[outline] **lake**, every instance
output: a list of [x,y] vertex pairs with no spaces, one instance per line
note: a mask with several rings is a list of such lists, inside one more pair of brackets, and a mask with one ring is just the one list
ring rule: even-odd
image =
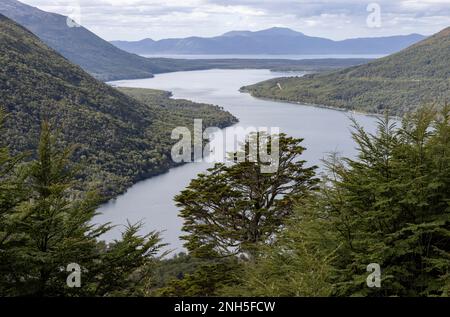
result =
[[340,59],[353,58],[359,59],[361,58],[374,59],[384,57],[388,55],[384,54],[324,54],[319,55],[317,54],[299,55],[285,54],[283,55],[263,54],[202,54],[204,55],[197,54],[143,54],[142,57],[153,58],[161,58],[184,59],[279,59],[294,60],[317,59],[340,58]]
[[[208,70],[200,71],[181,72],[158,75],[154,78],[148,79],[118,81],[111,83],[116,86],[161,89],[173,92],[173,98],[187,99],[197,102],[219,105],[237,117],[240,121],[239,125],[245,127],[279,127],[281,133],[305,139],[303,146],[308,148],[303,157],[312,165],[320,165],[322,159],[332,152],[337,152],[348,157],[353,157],[356,152],[354,143],[351,137],[350,116],[352,116],[370,132],[374,132],[377,121],[374,117],[323,108],[257,99],[239,92],[240,87],[266,80],[293,74],[272,72],[268,70]],[[178,210],[173,201],[173,197],[186,187],[193,178],[207,169],[210,165],[206,163],[193,163],[172,169],[167,173],[136,184],[123,195],[100,208],[101,215],[95,218],[96,223],[111,222],[119,226],[103,237],[108,241],[119,237],[124,225],[128,220],[133,223],[140,221],[144,223],[143,232],[148,232],[153,230],[164,231],[162,235],[165,243],[170,243],[170,249],[182,250],[182,243],[179,238],[181,234],[182,220],[178,216]]]

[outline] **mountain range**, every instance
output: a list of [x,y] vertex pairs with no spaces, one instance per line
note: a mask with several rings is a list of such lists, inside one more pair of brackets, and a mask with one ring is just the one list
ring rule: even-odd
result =
[[387,110],[392,114],[401,115],[413,109],[422,104],[435,102],[444,103],[450,99],[450,41],[450,27],[397,53],[371,62],[366,64],[328,73],[315,74],[299,77],[281,78],[242,88],[242,90],[250,92],[253,96],[336,107],[345,109],[376,113],[382,113]]
[[6,16],[25,27],[37,36],[45,43],[73,63],[81,67],[92,76],[102,81],[110,81],[124,79],[149,78],[155,74],[178,71],[200,70],[216,68],[236,69],[245,68],[258,68],[282,70],[297,70],[318,71],[346,67],[364,63],[369,60],[358,59],[312,60],[295,61],[291,60],[253,60],[249,59],[245,60],[227,59],[213,60],[209,59],[203,60],[172,59],[166,58],[145,58],[122,50],[101,38],[82,26],[74,27],[72,22],[68,23],[67,17],[57,14],[43,11],[39,9],[22,3],[16,0],[1,0],[0,5],[0,13]]
[[160,54],[271,54],[275,55],[286,54],[388,54],[396,52],[426,38],[422,35],[416,34],[398,36],[371,38],[359,38],[340,41],[335,41],[328,39],[308,36],[302,33],[286,28],[280,28],[276,27],[256,32],[246,31],[232,31],[219,36],[210,38],[192,37],[176,39],[165,39],[157,41],[146,39],[139,41],[112,41],[111,43],[123,50],[133,53],[145,55]]

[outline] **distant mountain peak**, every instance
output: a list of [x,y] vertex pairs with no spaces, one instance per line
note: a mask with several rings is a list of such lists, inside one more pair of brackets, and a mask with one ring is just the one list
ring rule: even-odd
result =
[[155,43],[155,40],[154,40],[150,38],[147,38],[143,39],[139,42],[144,43]]
[[256,32],[255,33],[265,34],[272,35],[278,35],[293,36],[304,35],[303,33],[295,31],[289,28],[283,27],[273,27],[268,29]]
[[272,36],[301,36],[305,34],[298,32],[297,32],[291,29],[283,27],[273,27],[271,28],[253,32],[251,31],[231,31],[221,35],[225,37],[242,36],[265,35]]
[[229,36],[229,37],[236,36],[247,36],[252,34],[254,32],[248,31],[243,31],[245,30],[239,31],[241,30],[237,30],[235,31],[231,31],[223,34],[222,36],[226,37]]

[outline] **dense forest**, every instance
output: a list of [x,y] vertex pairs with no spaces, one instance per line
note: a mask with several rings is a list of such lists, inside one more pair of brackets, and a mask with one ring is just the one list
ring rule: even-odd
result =
[[170,139],[171,127],[180,126],[192,127],[195,118],[203,118],[206,125],[224,127],[237,121],[232,115],[215,106],[194,103],[181,100],[170,100],[168,93],[158,92],[140,93],[137,100],[129,95],[136,96],[131,90],[126,90],[128,95],[96,80],[49,48],[30,32],[0,14],[0,65],[2,69],[0,76],[0,97],[1,105],[9,115],[5,123],[5,130],[2,134],[13,154],[34,149],[37,143],[41,120],[48,120],[61,135],[60,142],[64,145],[77,144],[73,160],[83,161],[86,167],[79,175],[87,185],[101,188],[102,192],[110,196],[121,192],[137,181],[167,171],[173,164],[170,155],[171,148]]
[[[47,122],[42,122],[40,136],[33,160],[26,160],[32,153],[12,155],[3,144],[0,151],[0,294],[6,296],[26,295],[43,296],[348,296],[450,296],[450,107],[427,106],[407,115],[401,123],[391,122],[388,116],[379,120],[378,133],[372,136],[355,123],[353,137],[360,153],[356,159],[343,158],[332,155],[325,161],[326,173],[319,177],[315,167],[302,160],[302,140],[282,135],[277,136],[280,163],[276,173],[264,175],[261,171],[262,161],[240,161],[230,165],[218,164],[197,178],[175,198],[184,220],[185,241],[189,254],[172,255],[160,252],[164,244],[158,232],[138,235],[140,224],[129,224],[120,239],[108,244],[101,242],[101,236],[110,229],[109,224],[93,224],[92,219],[101,196],[90,191],[74,195],[76,169],[84,167],[72,163],[73,147],[63,147]],[[71,265],[81,266],[82,286],[72,288],[68,282]],[[371,263],[381,267],[379,287],[371,287],[368,267]],[[229,157],[247,156],[254,143],[249,142]]]
[[[256,96],[379,113],[377,132],[369,133],[354,120],[351,131],[358,155],[352,158],[331,154],[323,161],[320,169],[304,159],[304,140],[283,134],[269,136],[253,132],[235,153],[228,153],[230,162],[216,164],[192,180],[186,188],[173,197],[182,219],[185,253],[175,254],[161,237],[165,228],[143,233],[144,223],[123,223],[121,238],[105,242],[104,235],[114,228],[110,223],[95,223],[99,206],[137,181],[165,172],[176,164],[170,158],[174,141],[170,137],[173,127],[193,127],[194,119],[202,118],[205,126],[227,127],[238,122],[235,117],[218,106],[173,99],[170,92],[135,88],[116,88],[99,81],[52,49],[30,31],[0,14],[0,238],[0,297],[28,296],[35,297],[118,297],[122,296],[189,297],[235,296],[240,297],[322,296],[337,297],[446,297],[450,296],[450,104],[424,101],[447,99],[449,88],[450,28],[397,54],[366,64],[343,70],[297,78],[278,79],[243,88]],[[269,162],[262,157],[261,148],[278,154],[276,172],[264,173]],[[340,63],[333,59],[318,63],[313,60],[308,62],[311,68],[338,68]],[[223,60],[210,63],[230,67],[259,62]],[[206,67],[201,60],[182,67]],[[286,65],[275,61],[273,67],[281,69]],[[399,120],[392,120],[392,114],[402,116]],[[161,63],[177,62],[161,59]]]
[[[140,289],[135,289],[136,285],[145,285],[148,281],[147,273],[155,266],[156,254],[162,245],[158,233],[150,233],[145,236],[138,236],[139,224],[129,225],[123,233],[122,239],[108,245],[97,240],[99,236],[112,228],[107,224],[95,226],[91,222],[100,199],[95,192],[86,191],[81,197],[76,194],[77,182],[75,176],[77,167],[73,166],[70,159],[74,149],[71,145],[67,148],[59,147],[58,139],[51,133],[49,122],[42,122],[39,144],[34,152],[36,159],[30,162],[23,161],[33,153],[11,156],[7,148],[0,147],[0,296],[120,296],[143,295]],[[68,274],[66,270],[72,264],[83,268],[83,288],[70,288],[66,282]],[[0,112],[0,120],[3,121],[4,114]]]
[[322,105],[352,110],[382,114],[387,108],[391,114],[400,115],[416,108],[423,103],[447,100],[449,96],[450,86],[450,69],[448,63],[450,56],[450,27],[435,35],[400,52],[366,64],[328,73],[308,75],[301,78],[297,77],[276,79],[242,88],[256,97],[270,98],[287,101]]

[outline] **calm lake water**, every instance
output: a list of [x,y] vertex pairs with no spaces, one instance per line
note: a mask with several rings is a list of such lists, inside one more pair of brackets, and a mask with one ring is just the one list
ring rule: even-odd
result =
[[285,55],[253,54],[243,54],[239,55],[235,54],[213,54],[203,55],[187,54],[189,55],[181,54],[144,54],[143,57],[152,58],[163,58],[186,59],[285,59],[292,60],[315,59],[338,58],[361,58],[374,59],[383,57],[388,55],[384,54],[345,54],[319,55],[315,54],[301,55],[293,55],[291,54]]
[[[285,73],[278,73],[267,70],[208,70],[163,74],[150,79],[118,81],[111,84],[116,86],[160,89],[173,92],[174,98],[188,99],[197,102],[208,103],[222,106],[240,119],[239,125],[245,127],[279,127],[282,133],[305,139],[304,144],[307,149],[303,157],[312,165],[320,165],[322,159],[332,152],[338,152],[342,155],[355,156],[355,144],[351,138],[350,117],[351,115],[370,132],[374,132],[376,119],[373,117],[315,107],[256,99],[247,94],[239,93],[240,87],[277,77],[285,76]],[[207,169],[210,165],[206,163],[192,163],[171,170],[167,173],[139,183],[129,189],[127,193],[100,208],[101,214],[95,220],[101,223],[110,222],[119,226],[103,237],[107,240],[118,238],[127,220],[133,223],[140,221],[145,223],[143,233],[154,230],[163,231],[164,243],[170,243],[170,249],[182,250],[182,243],[179,238],[181,234],[182,220],[178,216],[178,210],[173,201],[173,197],[186,187],[193,178]]]

